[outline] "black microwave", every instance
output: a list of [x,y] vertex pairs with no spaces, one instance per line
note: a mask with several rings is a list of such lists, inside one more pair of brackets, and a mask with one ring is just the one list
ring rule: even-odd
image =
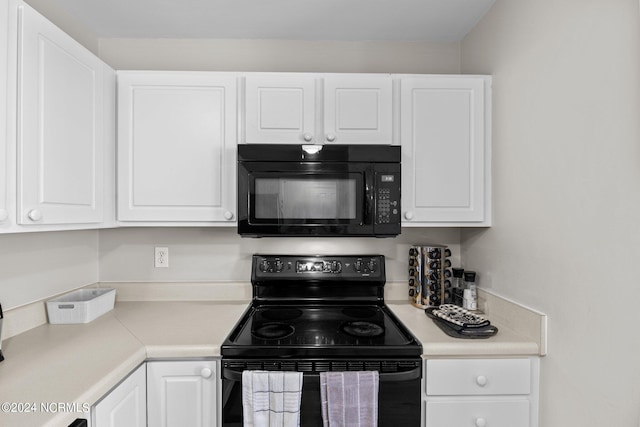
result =
[[259,237],[266,236],[363,236],[388,237],[400,234],[401,172],[401,154],[399,146],[383,145],[302,145],[280,144],[238,144],[237,169],[238,233],[243,236]]

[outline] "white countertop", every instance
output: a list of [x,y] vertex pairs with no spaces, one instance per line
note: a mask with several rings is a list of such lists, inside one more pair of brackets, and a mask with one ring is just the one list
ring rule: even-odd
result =
[[13,427],[42,425],[62,427],[85,415],[81,413],[47,413],[40,410],[40,403],[76,403],[80,406],[85,403],[92,405],[128,374],[148,358],[220,357],[220,345],[247,307],[247,303],[196,302],[118,302],[114,310],[88,324],[70,325],[45,324],[3,342],[4,361],[0,363],[0,404],[7,402],[20,404],[35,403],[37,412],[10,413],[0,410],[0,425]]
[[[88,324],[74,325],[43,325],[11,338],[2,343],[6,360],[0,364],[0,402],[35,403],[38,408],[41,403],[60,403],[94,404],[129,373],[147,359],[160,358],[220,357],[220,346],[247,307],[248,302],[226,303],[207,301],[166,301],[162,302],[117,302],[114,310]],[[493,338],[481,340],[464,340],[448,337],[420,310],[408,304],[389,304],[392,310],[423,344],[425,356],[439,357],[474,356],[515,356],[540,354],[539,345],[533,339],[499,324],[500,332]],[[76,418],[86,416],[81,413],[45,413],[39,410],[33,413],[8,413],[0,410],[0,426],[66,426]]]
[[493,325],[497,326],[499,330],[495,336],[487,339],[461,339],[450,337],[440,330],[431,319],[427,317],[423,310],[406,303],[404,304],[388,304],[397,317],[409,328],[422,344],[423,348],[423,355],[427,357],[491,357],[536,355],[540,354],[539,345],[531,338],[491,319]]

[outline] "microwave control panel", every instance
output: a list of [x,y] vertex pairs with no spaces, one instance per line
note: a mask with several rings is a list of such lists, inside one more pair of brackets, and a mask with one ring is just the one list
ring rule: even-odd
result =
[[376,223],[381,224],[400,223],[400,175],[395,173],[376,173]]

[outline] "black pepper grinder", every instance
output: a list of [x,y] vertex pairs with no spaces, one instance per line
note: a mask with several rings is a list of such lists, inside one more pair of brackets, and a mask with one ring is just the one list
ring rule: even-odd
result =
[[463,293],[465,288],[463,276],[464,272],[464,268],[452,268],[453,278],[453,304],[457,305],[462,307],[463,303]]

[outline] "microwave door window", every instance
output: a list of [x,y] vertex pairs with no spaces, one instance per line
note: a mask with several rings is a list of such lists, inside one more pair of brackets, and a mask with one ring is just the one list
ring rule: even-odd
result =
[[356,179],[316,178],[263,178],[255,180],[255,215],[256,219],[290,220],[352,220],[357,218],[357,200]]
[[256,219],[280,219],[281,205],[280,179],[275,179],[259,178],[255,180],[255,215]]

